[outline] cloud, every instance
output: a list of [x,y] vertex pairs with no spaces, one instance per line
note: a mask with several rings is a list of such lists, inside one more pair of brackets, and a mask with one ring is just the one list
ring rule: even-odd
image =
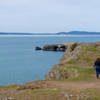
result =
[[100,6],[99,8],[100,1],[98,0],[76,0],[0,0],[0,31],[5,32],[55,32],[62,31],[79,30],[98,31],[100,31],[99,27],[100,19],[99,21],[100,16],[99,12],[100,10]]

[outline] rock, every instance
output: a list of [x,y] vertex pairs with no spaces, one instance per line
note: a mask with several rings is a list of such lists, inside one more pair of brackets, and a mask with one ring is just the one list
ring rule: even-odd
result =
[[66,51],[67,47],[68,46],[61,45],[59,47],[58,45],[57,51]]
[[58,47],[55,45],[45,45],[43,48],[44,51],[56,51]]
[[11,97],[10,97],[5,100],[17,100],[15,98]]
[[27,85],[29,86],[25,85],[27,86],[23,85],[20,86],[16,89],[18,90],[22,90],[33,89],[31,90],[35,89],[39,89],[41,87],[38,85],[33,85],[35,84],[31,85]]
[[68,47],[62,44],[58,44],[56,45],[45,45],[43,48],[44,51],[66,51],[67,48]]
[[40,47],[36,47],[35,50],[42,50],[42,48]]
[[[65,75],[64,76],[62,71],[61,73],[60,67],[61,69],[62,67],[64,71],[63,65],[64,67],[66,63],[72,59],[78,59],[78,55],[80,54],[80,47],[78,43],[73,43],[71,44],[67,45],[69,46],[60,45],[58,46],[59,48],[58,47],[59,51],[62,50],[66,50],[67,49],[67,51],[65,51],[65,52],[62,58],[59,63],[59,64],[54,65],[50,72],[46,75],[46,79],[49,80],[56,79],[54,80],[59,80],[60,79],[61,80],[70,78],[74,76],[76,77],[78,74],[77,75],[77,70],[72,71],[74,70],[68,70],[64,72],[65,73],[67,74]],[[72,73],[70,76],[71,71]]]
[[67,45],[63,43],[64,44],[60,44],[50,45],[46,45],[42,48],[38,47],[35,48],[35,50],[39,50],[48,51],[61,51],[65,52],[68,46],[69,45]]

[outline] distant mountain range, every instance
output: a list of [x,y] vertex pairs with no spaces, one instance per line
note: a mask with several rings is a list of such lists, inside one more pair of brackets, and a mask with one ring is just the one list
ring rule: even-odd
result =
[[100,35],[100,32],[94,32],[82,31],[72,31],[68,32],[60,32],[56,34],[63,35]]
[[0,35],[100,35],[100,32],[95,32],[81,31],[71,31],[69,32],[65,32],[51,33],[12,33],[8,32],[10,33],[4,32],[0,32]]
[[4,32],[0,32],[0,35],[58,35],[55,33],[12,33],[8,32],[10,33]]

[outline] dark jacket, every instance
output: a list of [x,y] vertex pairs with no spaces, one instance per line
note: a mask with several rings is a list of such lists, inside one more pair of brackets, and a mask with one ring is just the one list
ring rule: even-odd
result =
[[96,66],[100,66],[100,61],[96,61],[94,65]]

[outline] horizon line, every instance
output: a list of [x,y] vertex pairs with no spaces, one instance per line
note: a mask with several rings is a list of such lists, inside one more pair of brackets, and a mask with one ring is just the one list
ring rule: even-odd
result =
[[15,33],[20,33],[33,34],[50,34],[63,33],[76,32],[83,32],[96,33],[100,33],[99,31],[82,31],[78,30],[80,31],[76,30],[72,30],[74,31],[68,31],[56,32],[0,32],[1,33],[12,33],[10,34]]

